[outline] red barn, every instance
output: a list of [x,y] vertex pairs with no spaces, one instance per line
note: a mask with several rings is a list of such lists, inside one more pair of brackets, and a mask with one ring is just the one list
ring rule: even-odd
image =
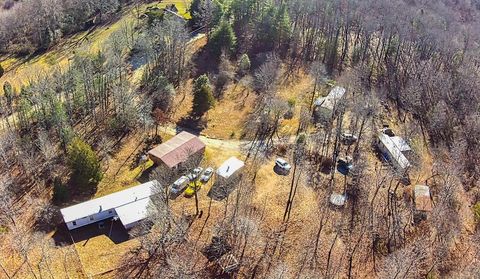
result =
[[165,166],[169,169],[173,169],[177,168],[188,161],[201,159],[205,150],[205,144],[196,136],[187,132],[183,131],[172,138],[156,147],[148,152],[150,159],[160,166]]

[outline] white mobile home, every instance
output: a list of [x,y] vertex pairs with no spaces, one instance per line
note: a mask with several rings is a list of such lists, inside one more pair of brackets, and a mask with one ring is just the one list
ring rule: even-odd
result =
[[382,154],[382,156],[394,166],[399,172],[405,173],[410,166],[410,163],[404,153],[411,150],[410,146],[401,137],[395,136],[388,136],[382,129],[378,136],[377,145]]
[[153,195],[155,186],[158,182],[154,180],[144,184],[98,198],[74,205],[60,210],[64,220],[69,230],[77,228],[113,217],[118,217],[126,229],[133,227],[137,223],[147,217],[147,210],[150,203],[150,197]]
[[337,108],[343,99],[346,92],[346,88],[335,86],[329,93],[327,96],[318,98],[315,102],[315,116],[318,120],[323,121],[327,121],[331,119],[335,116]]

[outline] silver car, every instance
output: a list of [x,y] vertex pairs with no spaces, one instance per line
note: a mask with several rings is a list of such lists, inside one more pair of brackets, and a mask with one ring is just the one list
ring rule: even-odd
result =
[[190,181],[194,181],[195,180],[199,177],[203,170],[203,168],[202,167],[198,167],[196,168],[192,171],[192,172],[187,175],[187,177],[188,177]]
[[358,139],[358,137],[348,132],[347,132],[340,134],[340,139],[343,144],[347,145],[351,145],[355,143]]
[[200,181],[203,183],[205,183],[209,181],[213,174],[213,170],[214,171],[212,167],[208,167],[204,172],[200,178]]

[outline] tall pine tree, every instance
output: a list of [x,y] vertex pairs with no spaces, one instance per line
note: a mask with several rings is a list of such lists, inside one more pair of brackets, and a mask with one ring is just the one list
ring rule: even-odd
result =
[[231,25],[228,21],[224,20],[219,25],[212,33],[208,43],[207,48],[216,58],[219,58],[223,51],[226,55],[230,55],[235,49],[237,39]]
[[72,170],[72,179],[75,184],[83,187],[87,187],[96,185],[102,178],[102,174],[101,169],[100,162],[97,156],[91,147],[91,146],[86,143],[78,138],[74,138],[68,147],[68,164]]
[[215,101],[213,96],[213,92],[208,76],[204,74],[197,78],[194,83],[193,93],[194,97],[193,102],[193,115],[199,117],[200,117],[214,105]]

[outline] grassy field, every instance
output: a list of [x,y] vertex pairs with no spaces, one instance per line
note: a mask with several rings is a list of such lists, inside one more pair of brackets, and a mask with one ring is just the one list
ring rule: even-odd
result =
[[104,169],[105,167],[104,177],[97,187],[96,197],[102,196],[125,189],[132,186],[140,184],[138,179],[141,175],[143,170],[147,169],[154,164],[150,160],[145,164],[140,164],[142,165],[135,164],[135,159],[137,154],[142,151],[144,136],[142,135],[131,136],[125,139],[121,146],[120,150],[115,151],[113,156],[105,164]]
[[102,234],[76,243],[75,248],[78,252],[84,271],[88,278],[95,277],[111,271],[118,267],[118,266],[126,252],[140,245],[137,239],[132,239],[119,243],[115,243],[106,235]]
[[254,106],[256,98],[255,93],[241,85],[237,85],[233,84],[228,87],[224,94],[223,98],[217,102],[214,108],[209,111],[206,117],[208,124],[206,128],[203,132],[210,137],[228,139],[232,138],[236,139],[240,138],[246,121]]
[[[94,53],[102,49],[112,33],[118,30],[127,24],[131,24],[136,18],[133,6],[128,6],[123,9],[122,14],[113,21],[101,26],[97,27],[90,31],[81,32],[62,40],[60,43],[44,53],[36,56],[22,59],[11,57],[0,57],[0,63],[5,70],[5,74],[0,78],[0,84],[9,81],[13,86],[17,88],[41,77],[47,75],[56,68],[65,69],[76,52],[85,52]],[[147,7],[155,6],[162,8],[168,5],[175,4],[179,11],[178,13],[186,18],[191,18],[187,10],[191,0],[165,0],[142,5],[139,10],[145,11]]]

